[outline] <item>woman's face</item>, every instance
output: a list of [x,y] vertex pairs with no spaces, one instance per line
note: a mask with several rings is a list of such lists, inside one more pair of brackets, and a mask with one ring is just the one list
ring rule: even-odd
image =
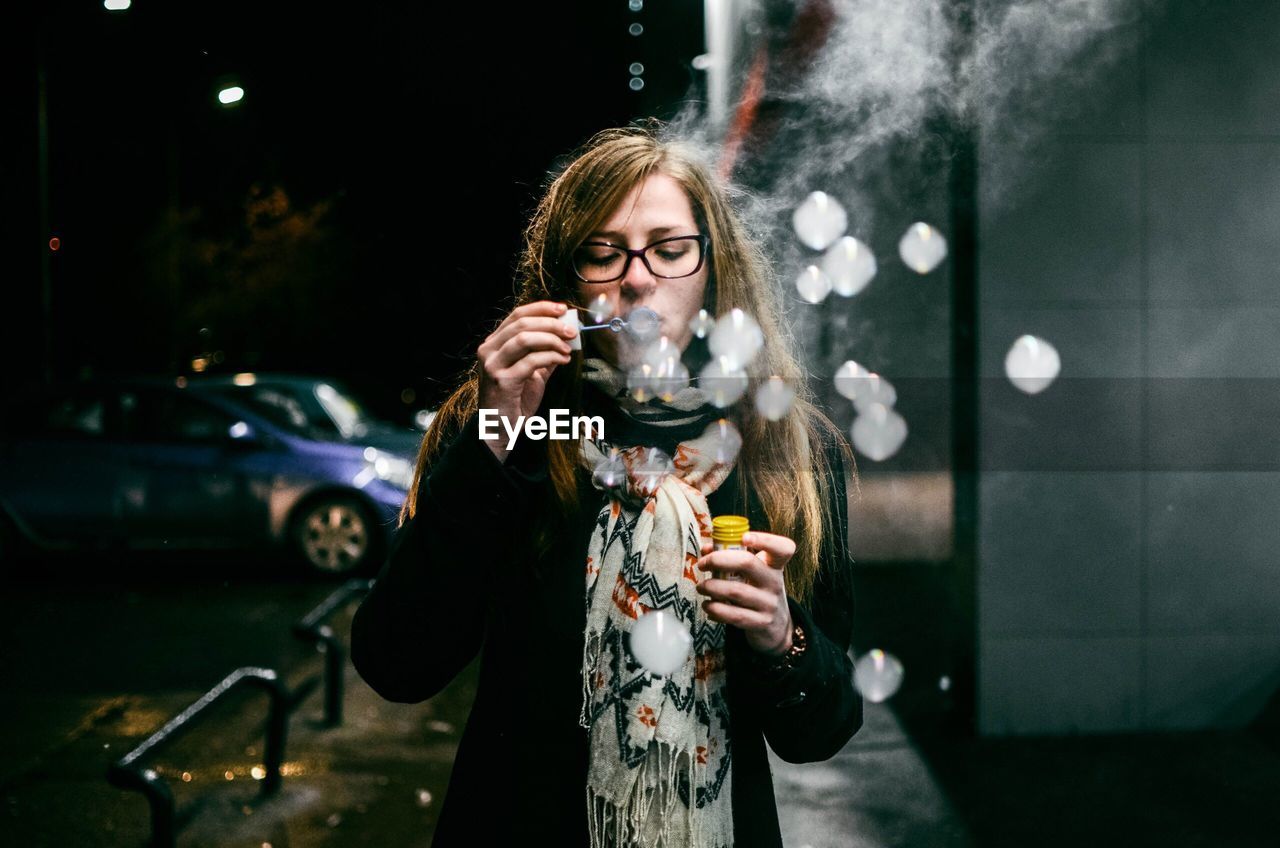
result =
[[[689,324],[702,306],[709,275],[709,262],[704,260],[700,269],[690,276],[672,279],[656,278],[638,257],[631,260],[622,279],[604,283],[577,282],[578,303],[588,307],[603,293],[615,315],[624,317],[635,308],[643,306],[654,310],[661,318],[658,335],[665,335],[683,352],[693,336]],[[598,230],[587,236],[585,242],[602,242],[637,250],[667,238],[698,234],[690,201],[681,184],[666,174],[654,173],[633,189]],[[630,367],[641,348],[625,330],[619,334],[603,328],[587,334],[584,343],[593,347],[597,354],[616,365]],[[671,245],[676,250],[688,242]]]

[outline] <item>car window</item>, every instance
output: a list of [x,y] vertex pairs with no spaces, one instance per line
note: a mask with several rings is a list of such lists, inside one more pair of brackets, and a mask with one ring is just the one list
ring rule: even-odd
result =
[[144,390],[125,390],[118,395],[123,433],[126,439],[142,441],[181,442],[222,442],[230,439],[229,430],[236,420],[212,407],[189,396],[175,392]]
[[272,388],[258,387],[230,390],[222,393],[229,399],[248,408],[278,426],[296,432],[304,432],[311,426],[311,422],[298,400],[290,393]]

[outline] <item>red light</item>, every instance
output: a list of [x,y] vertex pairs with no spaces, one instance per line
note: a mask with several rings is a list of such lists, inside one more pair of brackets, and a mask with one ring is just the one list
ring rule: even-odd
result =
[[50,250],[55,252],[59,250],[61,243],[59,238],[54,237],[49,240],[49,246]]

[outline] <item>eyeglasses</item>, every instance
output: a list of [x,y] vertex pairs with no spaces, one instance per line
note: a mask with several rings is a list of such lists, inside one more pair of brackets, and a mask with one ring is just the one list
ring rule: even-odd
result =
[[710,239],[704,234],[666,238],[640,249],[633,250],[604,242],[586,242],[573,252],[571,264],[577,277],[585,283],[605,283],[622,279],[626,274],[633,259],[639,257],[652,276],[663,279],[674,279],[691,276],[700,270],[704,262]]

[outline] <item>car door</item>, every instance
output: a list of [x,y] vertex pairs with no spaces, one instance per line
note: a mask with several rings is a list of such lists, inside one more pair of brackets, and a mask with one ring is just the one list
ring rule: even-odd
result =
[[235,452],[245,450],[233,436],[233,428],[246,426],[228,413],[180,390],[157,387],[131,387],[120,390],[119,398],[128,462],[122,478],[123,500],[130,541],[140,547],[238,546],[255,540],[265,522],[262,505],[245,474],[236,469]]
[[121,474],[126,460],[112,436],[112,421],[109,392],[87,385],[57,390],[26,399],[5,409],[4,436],[0,440],[0,498],[23,532],[43,543],[93,543],[119,535],[122,505],[117,498]]

